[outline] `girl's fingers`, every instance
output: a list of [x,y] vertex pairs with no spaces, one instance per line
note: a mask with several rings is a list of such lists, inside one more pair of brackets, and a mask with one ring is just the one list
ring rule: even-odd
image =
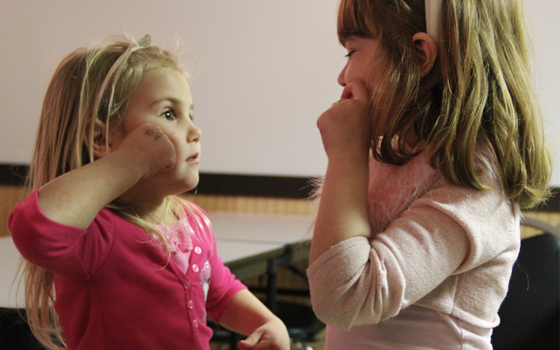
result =
[[248,350],[253,348],[259,341],[263,334],[263,330],[259,329],[257,329],[250,335],[245,339],[241,341],[238,342],[238,346],[240,350]]
[[362,81],[356,80],[347,84],[344,88],[342,93],[341,98],[346,99],[354,99],[360,101],[368,101],[368,94],[367,89],[365,85]]
[[368,153],[371,142],[371,119],[369,95],[366,87],[364,83],[360,81],[354,81],[344,86],[341,99],[334,104],[318,118],[317,123],[322,139],[324,148],[329,158],[334,157],[343,156],[350,153],[363,152]]
[[171,170],[176,162],[176,150],[175,145],[169,136],[161,127],[156,124],[147,123],[140,126],[128,134],[120,147],[125,147],[129,149],[135,157],[138,157],[146,165],[146,172],[143,177],[151,176],[157,172]]
[[352,92],[352,88],[350,84],[349,84],[344,87],[341,97],[341,101],[343,99],[351,99],[353,96]]

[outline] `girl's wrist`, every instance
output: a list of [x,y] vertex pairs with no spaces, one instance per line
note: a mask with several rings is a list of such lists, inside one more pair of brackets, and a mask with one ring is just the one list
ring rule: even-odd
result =
[[352,166],[353,164],[357,164],[368,163],[369,157],[369,148],[359,147],[347,147],[343,149],[334,149],[327,151],[327,156],[329,163],[336,164],[342,166]]
[[117,150],[112,153],[114,160],[116,166],[121,168],[130,174],[131,177],[136,179],[136,182],[146,175],[145,174],[149,172],[150,168],[149,165],[144,162],[142,158],[125,150]]

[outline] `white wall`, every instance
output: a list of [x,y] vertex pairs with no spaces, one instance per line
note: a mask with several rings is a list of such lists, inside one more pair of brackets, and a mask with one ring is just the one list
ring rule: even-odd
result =
[[[316,118],[340,95],[341,89],[336,83],[336,78],[344,63],[344,51],[338,44],[335,32],[336,0],[288,0],[276,1],[242,0],[170,0],[156,1],[142,0],[56,1],[0,0],[0,108],[1,117],[0,140],[0,163],[28,163],[44,91],[57,64],[69,52],[78,46],[89,46],[97,38],[112,34],[125,33],[138,37],[150,32],[155,44],[173,48],[179,39],[187,51],[186,60],[191,67],[191,82],[195,107],[195,122],[204,131],[201,172],[307,176],[321,175],[325,171],[326,162],[319,134],[315,126]],[[527,0],[536,43],[537,65],[536,77],[552,147],[558,160],[560,154],[560,65],[557,61],[560,57],[560,2],[556,0]],[[557,166],[552,184],[560,186],[560,172]]]
[[560,0],[525,0],[529,23],[533,38],[535,68],[534,75],[545,123],[545,132],[554,156],[555,165],[551,185],[560,187],[560,20]]

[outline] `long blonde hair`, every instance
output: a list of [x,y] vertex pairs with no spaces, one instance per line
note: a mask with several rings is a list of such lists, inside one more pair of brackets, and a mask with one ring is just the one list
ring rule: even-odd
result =
[[[483,181],[482,171],[477,164],[477,152],[481,149],[489,150],[496,163],[504,190],[509,199],[524,208],[531,208],[547,197],[551,170],[551,156],[543,136],[542,119],[531,77],[531,64],[523,6],[520,0],[442,0],[441,39],[438,43],[438,57],[431,72],[421,80],[418,74],[418,57],[412,38],[415,33],[426,32],[425,0],[341,0],[338,15],[338,36],[342,45],[350,35],[378,39],[388,66],[378,85],[383,87],[374,91],[372,81],[367,82],[372,96],[372,146],[375,159],[397,165],[402,165],[417,154],[407,150],[403,137],[395,137],[413,132],[426,144],[424,148],[431,165],[440,169],[446,179],[456,185],[481,190],[490,188]],[[391,140],[400,140],[398,147],[393,147]]]
[[[169,52],[151,44],[151,38],[147,35],[139,41],[119,36],[106,38],[103,42],[89,49],[81,48],[74,51],[64,58],[56,70],[48,87],[43,103],[34,152],[27,181],[30,190],[35,190],[59,176],[94,161],[93,144],[101,126],[109,131],[110,126],[118,124],[144,74],[150,71],[161,68],[171,68],[186,74],[179,64],[179,59]],[[27,319],[34,334],[41,343],[50,349],[64,349],[65,343],[58,317],[54,309],[55,292],[52,273],[25,260],[24,273]],[[203,223],[209,227],[209,222],[197,207],[177,196],[168,196],[166,205],[181,219],[193,218],[198,227],[190,232],[201,233],[200,226]],[[169,245],[159,229],[136,215],[132,210],[122,203],[115,202],[108,206],[118,214],[142,228],[149,234],[147,241],[155,237],[159,238],[169,253]]]

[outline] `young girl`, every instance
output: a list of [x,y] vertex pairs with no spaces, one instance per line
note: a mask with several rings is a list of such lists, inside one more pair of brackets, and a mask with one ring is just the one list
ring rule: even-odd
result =
[[176,196],[197,186],[201,131],[192,122],[193,104],[187,79],[176,58],[168,52],[150,44],[147,36],[138,42],[117,38],[103,46],[76,50],[66,57],[55,72],[45,97],[29,179],[33,193],[13,210],[9,224],[15,244],[25,258],[28,319],[35,334],[47,348],[90,349],[208,349],[212,331],[206,324],[206,315],[230,330],[251,335],[239,344],[240,349],[289,349],[286,327],[238,281],[223,264],[217,253],[216,244],[208,218],[200,208]]
[[543,140],[538,108],[531,82],[522,4],[517,0],[431,0],[341,0],[338,16],[338,34],[340,42],[348,51],[348,61],[337,80],[343,87],[342,99],[319,117],[318,123],[328,160],[312,242],[309,271],[312,303],[317,316],[327,324],[326,349],[491,349],[491,329],[500,323],[497,311],[506,294],[511,270],[520,246],[520,208],[530,208],[546,196],[551,167],[549,154]]

